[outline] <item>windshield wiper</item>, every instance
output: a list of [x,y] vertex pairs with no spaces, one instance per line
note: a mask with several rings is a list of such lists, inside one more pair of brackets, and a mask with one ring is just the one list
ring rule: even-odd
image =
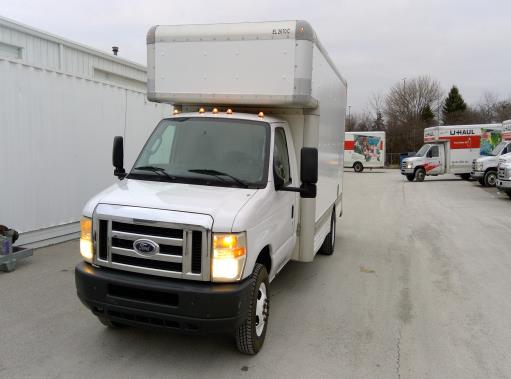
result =
[[134,167],[134,169],[139,170],[145,171],[149,171],[154,172],[154,173],[163,175],[172,180],[176,180],[176,177],[169,175],[163,168],[155,166],[140,166],[138,167]]
[[238,178],[227,173],[211,169],[190,169],[192,170],[188,170],[188,172],[197,173],[201,174],[206,175],[214,176],[222,180],[222,176],[228,177],[238,184],[244,188],[248,188],[248,184],[242,180]]

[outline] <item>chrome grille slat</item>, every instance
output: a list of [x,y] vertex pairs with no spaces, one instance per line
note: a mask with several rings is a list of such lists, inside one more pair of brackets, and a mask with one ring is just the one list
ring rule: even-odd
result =
[[161,261],[177,263],[182,263],[182,257],[176,255],[158,254],[150,256],[144,256],[137,253],[133,250],[116,247],[111,247],[111,252],[115,254],[123,255],[143,259],[156,260]]
[[117,238],[122,239],[133,241],[144,238],[149,239],[159,244],[174,246],[183,246],[183,241],[182,239],[166,237],[162,237],[150,235],[138,234],[113,230],[112,230],[111,234],[113,238]]

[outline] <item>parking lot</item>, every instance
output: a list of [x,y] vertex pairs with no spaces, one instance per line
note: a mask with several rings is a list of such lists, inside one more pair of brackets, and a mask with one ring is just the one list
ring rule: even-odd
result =
[[12,273],[0,273],[0,377],[209,377],[275,377],[424,378],[511,377],[511,321],[511,249],[511,200],[493,189],[485,189],[476,182],[463,181],[453,176],[426,179],[423,183],[409,183],[395,170],[377,170],[358,174],[347,171],[344,178],[344,214],[337,225],[337,246],[333,257],[318,256],[312,264],[290,263],[272,284],[270,323],[264,349],[255,357],[241,356],[228,336],[186,336],[151,330],[132,329],[108,330],[100,324],[76,297],[73,268],[80,259],[77,240],[38,250]]

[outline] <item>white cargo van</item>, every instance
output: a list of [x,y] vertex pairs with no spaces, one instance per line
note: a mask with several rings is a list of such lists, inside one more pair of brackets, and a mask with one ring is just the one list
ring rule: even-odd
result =
[[227,332],[235,334],[239,350],[248,354],[258,353],[264,341],[269,313],[270,283],[289,260],[311,263],[316,253],[332,254],[334,250],[336,218],[342,214],[342,162],[346,101],[346,83],[320,43],[310,25],[302,21],[204,25],[156,26],[148,32],[148,100],[174,104],[174,115],[158,123],[129,173],[123,166],[123,138],[114,139],[113,162],[119,181],[90,200],[83,211],[80,247],[84,262],[78,264],[75,271],[78,296],[104,324],[111,327],[124,324],[154,326],[191,333]]
[[470,179],[471,165],[473,160],[481,155],[487,155],[494,149],[501,137],[502,124],[482,124],[478,125],[437,126],[424,129],[424,144],[415,155],[404,159],[401,165],[401,173],[410,181],[423,181],[427,175],[435,176],[449,173],[459,175],[464,179]]
[[500,156],[497,171],[498,169],[498,175],[497,179],[496,186],[499,190],[506,193],[511,198],[511,152]]
[[[500,156],[511,152],[511,119],[502,123],[502,130],[501,141],[492,151],[489,155],[485,155],[473,160],[472,166],[471,177],[478,180],[481,185],[491,187],[495,187],[497,180],[497,168]],[[496,138],[495,142],[500,139]]]
[[386,142],[385,137],[385,132],[381,131],[371,131],[365,132],[361,131],[357,132],[345,132],[344,149],[344,167],[353,168],[355,172],[362,172],[366,168],[384,168]]

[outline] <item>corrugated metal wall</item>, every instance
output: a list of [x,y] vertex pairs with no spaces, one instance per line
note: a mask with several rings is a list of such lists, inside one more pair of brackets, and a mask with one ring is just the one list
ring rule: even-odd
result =
[[[123,65],[99,54],[77,50],[69,56],[66,49],[72,49],[49,39],[11,30],[0,20],[0,43],[10,46],[23,46],[22,58],[4,57],[0,49],[0,223],[13,227],[23,233],[19,244],[42,243],[70,238],[76,234],[81,211],[86,200],[116,180],[112,175],[111,156],[112,140],[115,135],[125,135],[125,166],[130,167],[148,136],[159,120],[170,113],[170,106],[147,102],[145,92],[138,91],[136,83],[145,80],[145,71],[134,64]],[[98,67],[126,79],[127,85],[94,79],[94,69]],[[59,61],[65,62],[63,68],[59,68]]]

